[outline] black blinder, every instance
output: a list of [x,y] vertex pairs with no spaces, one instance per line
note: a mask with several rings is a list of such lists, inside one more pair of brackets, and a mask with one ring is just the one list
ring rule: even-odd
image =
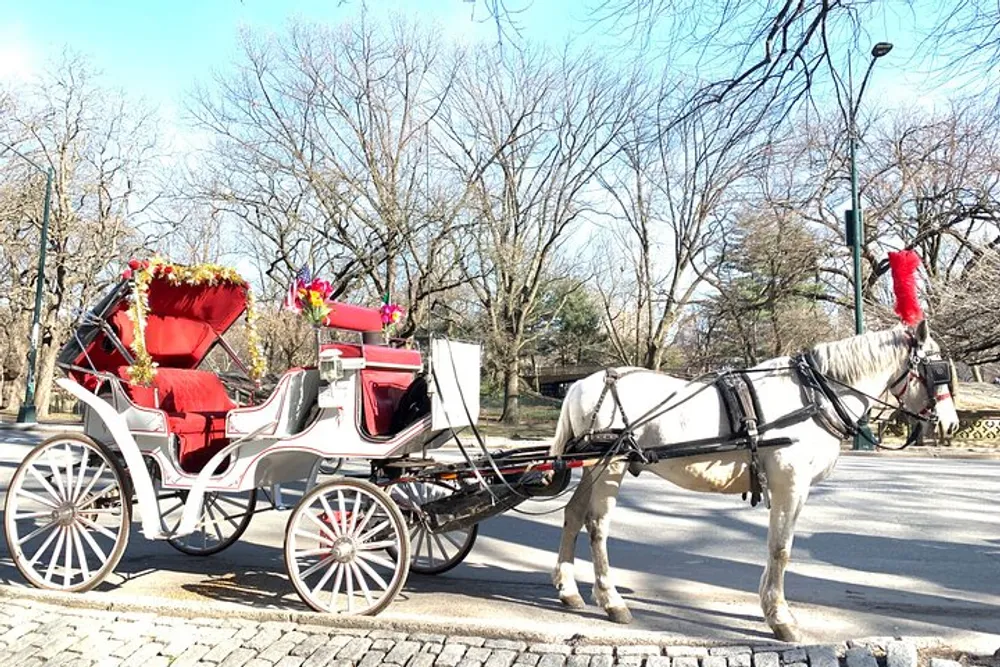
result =
[[944,360],[925,360],[922,365],[922,374],[925,385],[929,388],[936,388],[942,386],[950,386],[952,383],[952,371],[950,363]]

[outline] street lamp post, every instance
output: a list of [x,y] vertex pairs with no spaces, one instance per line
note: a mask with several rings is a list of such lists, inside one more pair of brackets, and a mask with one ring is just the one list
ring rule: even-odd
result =
[[40,319],[44,282],[44,272],[47,247],[51,194],[54,171],[51,165],[46,169],[38,165],[35,161],[16,150],[13,146],[5,145],[5,148],[13,152],[22,158],[33,167],[46,175],[46,189],[43,210],[43,216],[33,314],[29,346],[26,389],[24,400],[18,412],[17,423],[35,423],[37,419],[34,401],[35,391],[35,371],[40,328]]
[[[864,332],[862,278],[861,247],[864,236],[863,215],[859,196],[856,157],[858,135],[856,125],[856,118],[862,96],[877,59],[889,53],[893,47],[891,43],[879,42],[871,49],[871,59],[869,63],[856,99],[853,98],[853,82],[850,72],[850,61],[848,61],[850,95],[848,101],[849,106],[848,121],[850,168],[851,172],[851,208],[847,217],[847,239],[852,248],[854,287],[854,308],[855,332],[858,336]],[[854,436],[853,450],[872,450],[874,439],[867,424],[867,414],[864,414],[859,425],[861,431]]]

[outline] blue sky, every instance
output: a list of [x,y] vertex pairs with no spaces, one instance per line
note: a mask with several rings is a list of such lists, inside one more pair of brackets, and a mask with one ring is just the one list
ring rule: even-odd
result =
[[[173,99],[187,91],[196,80],[207,80],[213,69],[224,68],[231,62],[241,28],[280,31],[291,19],[335,23],[356,15],[363,6],[359,0],[181,0],[170,2],[145,2],[141,0],[30,2],[23,0],[0,0],[0,77],[23,78],[67,46],[91,57],[110,84],[143,94],[153,100]],[[368,4],[373,15],[400,13],[438,24],[445,33],[458,38],[471,34],[489,37],[495,28],[485,18],[482,6],[460,0],[431,0],[427,1],[383,0]],[[560,17],[569,15],[578,4],[565,0],[542,0],[525,12],[525,35],[532,39],[564,37]]]
[[[197,82],[210,83],[213,71],[224,70],[234,61],[240,29],[280,31],[294,19],[334,24],[359,14],[364,0],[175,0],[171,2],[135,0],[50,0],[46,2],[0,0],[0,82],[26,80],[69,47],[89,57],[96,68],[104,74],[103,84],[123,89],[128,97],[144,97],[173,132],[185,133],[180,124],[186,96]],[[930,86],[919,54],[919,37],[914,31],[914,22],[929,21],[936,11],[935,0],[918,0],[913,4],[887,2],[881,16],[866,26],[868,42],[887,40],[897,44],[892,54],[881,60],[866,95],[882,106],[930,105],[940,102],[952,84]],[[436,24],[445,37],[462,41],[470,38],[495,39],[495,26],[484,13],[483,0],[369,0],[368,7],[375,18],[393,13],[417,17],[423,22]],[[507,6],[526,8],[517,18],[523,27],[522,38],[559,44],[574,36],[580,43],[605,45],[622,41],[599,30],[586,31],[584,0],[508,0]],[[855,62],[863,70],[867,54],[859,54]]]

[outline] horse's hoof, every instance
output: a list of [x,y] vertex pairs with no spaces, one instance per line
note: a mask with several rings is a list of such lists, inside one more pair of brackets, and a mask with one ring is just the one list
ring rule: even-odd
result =
[[573,609],[581,609],[586,606],[585,602],[581,595],[575,594],[559,598],[561,603],[568,608]]
[[606,611],[611,621],[620,624],[630,624],[633,619],[632,615],[628,608],[624,607],[608,607]]
[[777,639],[784,642],[797,643],[802,642],[802,637],[801,633],[796,625],[785,623],[772,625],[772,629]]

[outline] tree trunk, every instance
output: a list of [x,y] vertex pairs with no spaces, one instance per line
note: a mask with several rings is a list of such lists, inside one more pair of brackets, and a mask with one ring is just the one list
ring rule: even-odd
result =
[[55,364],[58,350],[51,342],[42,346],[39,351],[40,357],[36,382],[35,399],[36,411],[38,418],[49,417],[55,369]]
[[519,424],[519,387],[518,360],[515,358],[506,362],[506,367],[504,370],[504,408],[501,417],[502,422],[508,424]]

